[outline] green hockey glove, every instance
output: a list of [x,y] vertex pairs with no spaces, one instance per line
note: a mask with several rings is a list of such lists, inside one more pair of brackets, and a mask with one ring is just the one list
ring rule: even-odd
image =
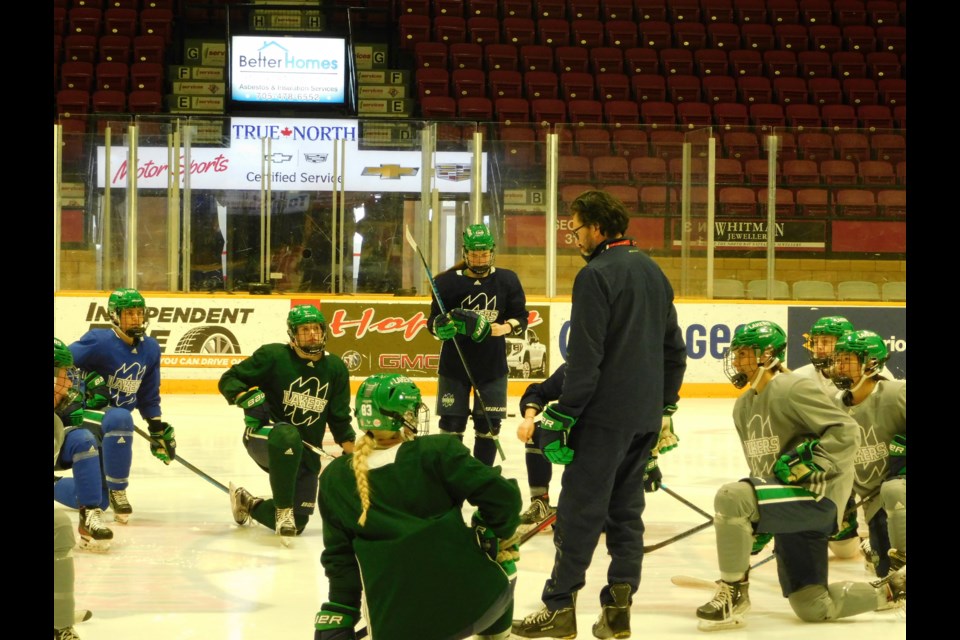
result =
[[906,438],[905,434],[895,434],[889,445],[888,470],[887,479],[891,479],[900,476],[906,477]]
[[158,418],[152,418],[148,420],[148,429],[151,441],[150,444],[151,453],[165,464],[169,465],[175,458],[176,444],[174,428],[168,423],[162,421]]
[[830,541],[840,541],[858,537],[858,525],[856,504],[853,496],[851,495],[844,510],[845,516],[837,533],[830,537]]
[[326,601],[315,617],[315,640],[356,640],[355,627],[360,617],[360,612],[357,608]]
[[450,318],[444,315],[439,315],[434,319],[433,326],[433,331],[437,338],[444,341],[454,338],[458,332],[457,327]]
[[751,551],[751,555],[758,555],[763,549],[773,538],[773,534],[765,533],[756,533],[754,537]]
[[235,404],[244,410],[244,420],[247,427],[255,430],[270,422],[270,413],[269,406],[266,401],[265,393],[257,387],[252,387],[236,398]]
[[774,472],[778,479],[785,483],[796,484],[807,478],[811,473],[824,471],[813,461],[813,449],[819,442],[818,438],[800,444],[793,452],[782,455],[774,465]]
[[85,408],[96,410],[106,407],[110,401],[110,393],[103,376],[96,372],[91,372],[85,376],[84,380],[85,396]]
[[569,437],[570,431],[577,419],[562,413],[556,408],[556,403],[547,406],[541,415],[541,427],[539,431],[539,446],[545,457],[553,464],[566,465],[572,462],[575,452],[569,445]]
[[468,336],[475,342],[479,343],[486,339],[491,333],[491,326],[484,316],[474,311],[459,308],[451,310],[448,315],[457,329],[458,333]]
[[665,453],[677,447],[679,442],[679,439],[674,432],[672,415],[677,411],[677,405],[668,405],[664,407],[660,435],[657,447],[659,453]]

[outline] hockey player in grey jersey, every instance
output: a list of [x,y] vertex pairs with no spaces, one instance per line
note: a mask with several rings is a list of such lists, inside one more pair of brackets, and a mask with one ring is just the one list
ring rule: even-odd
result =
[[[804,348],[808,351],[811,363],[792,370],[793,373],[814,380],[830,398],[834,398],[839,394],[829,374],[828,366],[831,361],[837,341],[843,334],[854,329],[852,323],[844,316],[826,316],[816,320],[808,332],[804,334]],[[858,533],[859,526],[854,495],[852,493],[844,509],[845,516],[839,531],[829,539],[829,550],[839,558],[847,559],[860,555],[860,539]]]
[[861,431],[861,443],[854,462],[854,492],[865,500],[863,507],[870,532],[870,545],[879,558],[875,566],[878,577],[883,577],[906,566],[906,381],[889,379],[880,374],[890,354],[881,337],[872,331],[860,330],[844,334],[837,342],[829,371],[836,386],[841,392],[838,402],[859,424]]
[[751,548],[757,531],[774,534],[780,588],[798,617],[809,622],[833,620],[877,609],[893,592],[905,599],[905,575],[897,573],[872,583],[828,583],[827,537],[837,531],[842,515],[837,506],[845,504],[853,486],[853,465],[859,442],[859,428],[855,421],[831,402],[810,380],[790,373],[781,362],[786,345],[786,335],[777,324],[762,320],[739,326],[724,357],[725,374],[737,388],[748,388],[736,401],[732,415],[750,471],[750,477],[723,485],[715,496],[715,524],[720,580],[714,597],[696,611],[701,631],[740,627],[750,606],[748,573]]

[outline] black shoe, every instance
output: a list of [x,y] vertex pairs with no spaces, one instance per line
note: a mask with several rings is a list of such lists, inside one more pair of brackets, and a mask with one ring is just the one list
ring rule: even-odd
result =
[[592,630],[595,637],[600,639],[615,638],[627,638],[631,636],[630,624],[631,586],[625,583],[618,583],[608,587],[609,592],[613,598],[613,603],[603,605],[600,615]]
[[544,607],[539,611],[529,615],[521,620],[514,620],[512,626],[512,633],[522,638],[551,638],[572,639],[577,637],[576,619],[574,607],[567,607],[552,611]]

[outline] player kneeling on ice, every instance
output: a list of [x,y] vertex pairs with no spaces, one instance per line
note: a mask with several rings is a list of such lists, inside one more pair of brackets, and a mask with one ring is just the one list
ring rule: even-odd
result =
[[[502,640],[510,636],[518,544],[517,528],[521,503],[520,491],[515,480],[502,477],[500,467],[491,467],[476,459],[459,439],[441,435],[422,436],[429,422],[429,412],[422,403],[420,390],[408,377],[394,374],[375,374],[362,383],[356,395],[355,413],[362,435],[352,455],[343,455],[328,466],[320,478],[319,506],[323,522],[324,548],[321,559],[329,585],[329,600],[315,616],[315,640],[355,640],[362,596],[365,590],[367,629],[376,640],[451,640],[473,636],[488,640]],[[470,527],[464,522],[462,511],[464,500],[478,508]]]
[[[876,556],[874,567],[878,576],[882,578],[905,567],[906,559],[906,380],[890,380],[881,373],[890,354],[881,337],[872,331],[860,330],[846,333],[837,340],[830,370],[835,385],[842,391],[838,401],[860,426],[862,439],[860,454],[855,457],[854,492],[864,500],[864,512],[869,528],[869,544]],[[886,608],[897,605],[896,595]]]
[[339,356],[325,352],[326,324],[324,316],[314,305],[297,305],[288,313],[287,326],[290,342],[263,345],[248,358],[228,369],[220,378],[219,389],[228,402],[244,409],[243,445],[258,466],[269,474],[272,498],[266,499],[255,497],[242,487],[229,487],[234,520],[242,526],[252,519],[275,531],[285,546],[304,530],[315,506],[325,430],[328,425],[337,444],[346,452],[351,452],[356,437],[351,425],[349,373]]
[[736,388],[748,388],[736,401],[732,415],[750,471],[750,477],[723,485],[715,496],[715,530],[721,580],[714,598],[696,610],[700,629],[708,631],[744,625],[744,614],[750,609],[748,574],[751,550],[757,535],[773,534],[781,590],[800,619],[811,622],[833,620],[873,610],[886,603],[892,592],[905,599],[905,575],[896,573],[873,583],[828,583],[828,537],[837,531],[844,517],[837,507],[846,503],[854,483],[854,459],[861,439],[857,423],[835,405],[812,380],[790,373],[781,362],[786,346],[786,335],[776,323],[759,320],[738,327],[724,356],[725,373]]

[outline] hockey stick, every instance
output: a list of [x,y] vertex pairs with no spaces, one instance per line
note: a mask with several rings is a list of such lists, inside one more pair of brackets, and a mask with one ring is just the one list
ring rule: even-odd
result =
[[554,512],[546,517],[531,529],[522,535],[519,541],[519,546],[521,546],[542,531],[555,522],[558,514]]
[[662,482],[659,487],[668,494],[679,501],[710,520],[711,524],[713,520],[713,516],[676,493],[664,484]]
[[644,553],[648,553],[657,550],[675,542],[690,536],[713,525],[713,518],[690,529],[658,543],[652,545],[644,546]]
[[[452,341],[458,353],[469,382],[476,392],[476,396],[488,427],[488,431],[493,440],[502,461],[507,460],[499,440],[499,435],[495,434],[481,393],[473,377],[461,348],[455,336]],[[435,299],[442,315],[446,315],[447,311],[444,307],[432,273],[424,255],[406,225],[404,227],[406,240],[419,256],[424,268]]]
[[[227,486],[224,485],[199,469],[184,459],[180,455],[176,455],[175,460],[179,462],[184,466],[222,491],[229,494],[229,490]],[[152,442],[152,440],[147,432],[134,425],[134,428],[137,433],[146,439]]]

